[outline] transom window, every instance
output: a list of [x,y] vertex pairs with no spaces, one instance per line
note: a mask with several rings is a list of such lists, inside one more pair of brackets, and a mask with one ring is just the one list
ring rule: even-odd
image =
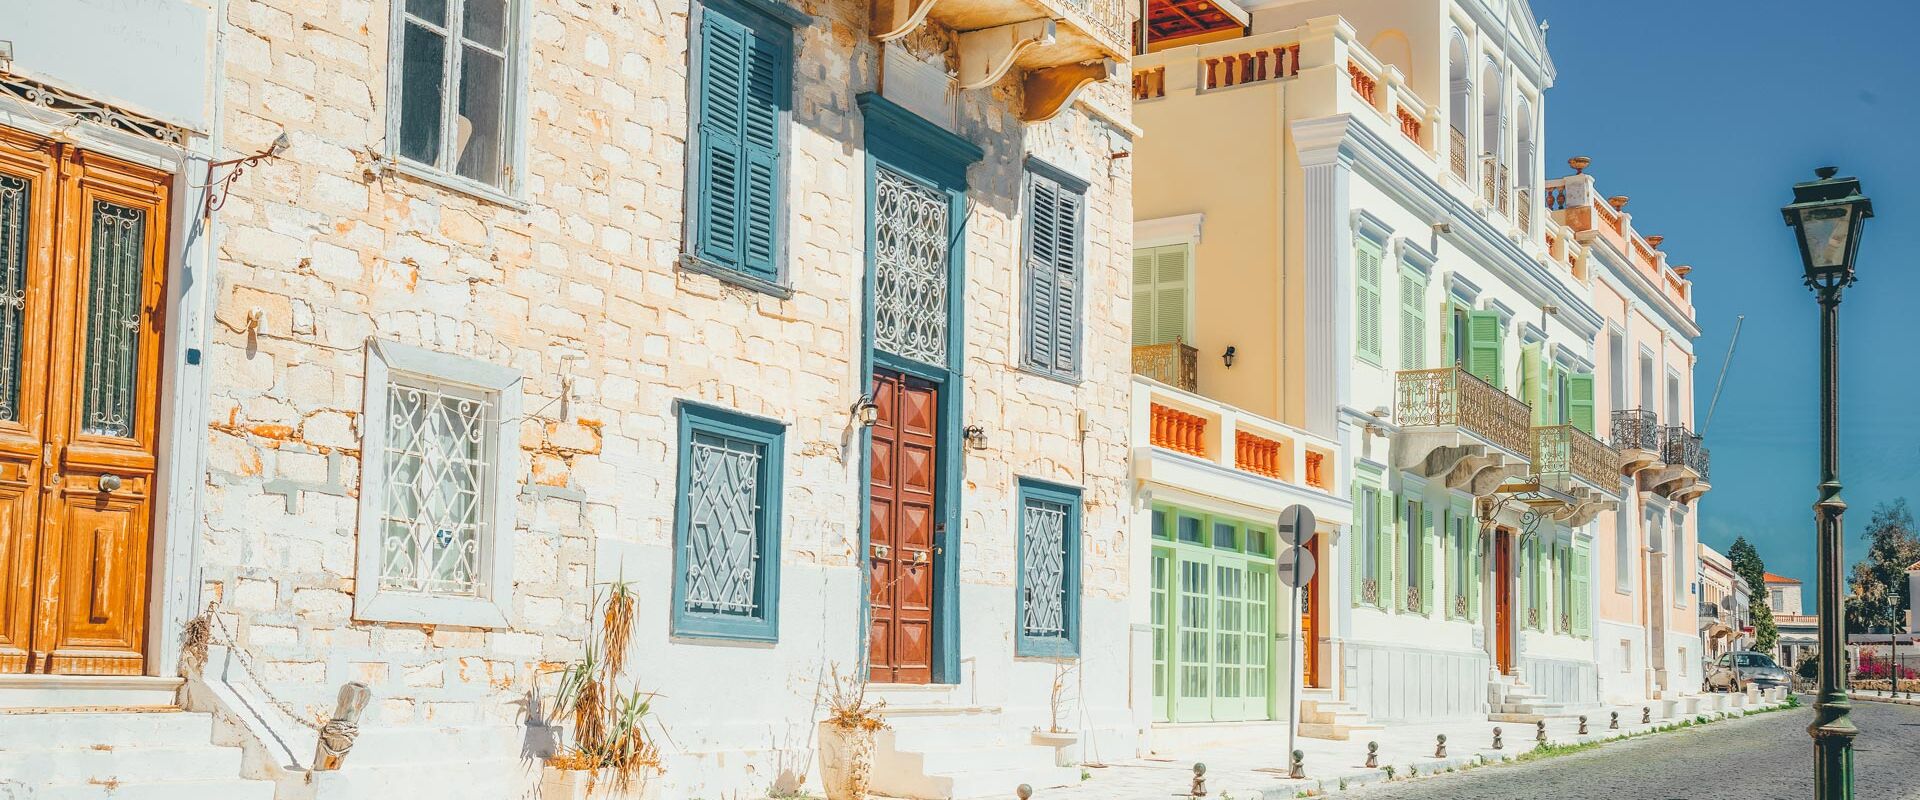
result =
[[875,271],[874,280],[875,348],[943,368],[948,363],[949,196],[883,165],[875,165]]
[[512,161],[518,130],[517,88],[521,81],[518,20],[520,0],[395,0],[391,57],[389,146],[394,154],[408,162],[496,189],[507,190],[513,184]]
[[674,606],[673,631],[675,635],[772,641],[777,639],[780,501],[784,430],[783,424],[684,401],[680,405],[680,446],[675,538]]

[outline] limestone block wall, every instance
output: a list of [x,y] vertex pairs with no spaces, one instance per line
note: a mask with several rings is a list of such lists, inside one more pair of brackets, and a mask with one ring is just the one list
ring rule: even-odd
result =
[[[808,768],[815,690],[829,668],[856,669],[863,649],[859,446],[849,410],[868,384],[860,369],[865,159],[857,94],[877,88],[878,51],[867,33],[868,4],[843,0],[798,2],[817,22],[798,32],[787,195],[787,298],[739,288],[673,266],[684,247],[688,3],[536,2],[530,15],[524,192],[503,200],[455,190],[386,164],[389,3],[360,0],[232,0],[224,20],[220,126],[228,149],[252,151],[285,129],[292,143],[285,157],[247,171],[216,218],[219,302],[205,355],[212,367],[200,561],[202,583],[276,692],[308,717],[321,716],[342,681],[365,680],[377,695],[365,725],[395,726],[517,722],[537,674],[581,653],[591,587],[612,580],[634,580],[641,599],[632,684],[661,695],[654,708],[675,739],[676,779],[686,792],[754,791],[792,783]],[[960,558],[968,685],[1022,728],[1043,722],[1054,663],[1012,657],[1015,479],[1034,476],[1084,487],[1085,720],[1125,733],[1126,451],[1131,203],[1127,135],[1104,116],[1076,106],[1049,123],[1020,123],[1018,82],[961,94],[959,132],[987,151],[970,173],[965,285],[952,293],[966,308],[965,420],[987,430],[987,449],[965,455]],[[513,367],[525,374],[509,627],[500,630],[355,622],[357,524],[365,342],[369,336]],[[674,402],[686,398],[786,422],[780,642],[723,647],[668,637],[676,441]],[[1082,378],[1072,384],[1018,370],[1022,159],[1031,153],[1088,180]],[[1124,86],[1091,86],[1085,97],[1125,115]],[[946,34],[929,30],[914,46],[942,47]]]

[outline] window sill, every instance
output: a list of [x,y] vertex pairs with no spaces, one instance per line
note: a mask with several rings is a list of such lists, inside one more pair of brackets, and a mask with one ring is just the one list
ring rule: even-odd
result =
[[460,176],[451,174],[395,156],[383,156],[378,164],[383,173],[395,172],[414,180],[433,185],[438,188],[464,195],[520,212],[530,211],[532,207],[530,202],[498,188]]
[[723,265],[700,258],[690,253],[682,253],[676,263],[678,269],[715,278],[727,284],[776,297],[783,300],[791,298],[794,293],[791,287],[751,275]]
[[1082,378],[1076,375],[1070,375],[1038,368],[1024,363],[1015,364],[1015,371],[1050,380],[1070,386],[1077,387],[1083,383]]
[[504,605],[492,599],[474,598],[438,597],[380,590],[376,588],[356,603],[353,616],[355,620],[372,622],[456,626],[493,629],[504,629],[509,627]]

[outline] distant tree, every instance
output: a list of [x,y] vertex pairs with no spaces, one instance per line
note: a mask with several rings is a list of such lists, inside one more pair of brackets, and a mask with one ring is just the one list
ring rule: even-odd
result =
[[1920,559],[1920,534],[1906,500],[1902,498],[1877,505],[1862,537],[1869,545],[1868,553],[1851,567],[1851,590],[1846,602],[1846,625],[1850,633],[1866,633],[1878,628],[1899,625],[1905,604],[1904,591],[1907,587],[1906,569]]
[[1743,537],[1738,537],[1728,550],[1727,555],[1735,572],[1748,584],[1750,597],[1757,599],[1750,605],[1755,631],[1755,650],[1762,652],[1771,652],[1777,643],[1778,631],[1771,610],[1766,601],[1769,595],[1765,582],[1765,568],[1757,549]]

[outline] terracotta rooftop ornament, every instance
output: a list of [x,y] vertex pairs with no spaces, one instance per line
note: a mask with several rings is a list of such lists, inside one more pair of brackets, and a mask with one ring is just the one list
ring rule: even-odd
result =
[[1617,195],[1608,198],[1608,203],[1617,211],[1621,211],[1629,201],[1629,196],[1623,195]]
[[1644,237],[1650,247],[1657,250],[1666,238],[1662,235],[1649,235]]
[[1577,156],[1568,159],[1569,166],[1574,169],[1576,174],[1583,174],[1584,170],[1591,164],[1592,159],[1584,156]]

